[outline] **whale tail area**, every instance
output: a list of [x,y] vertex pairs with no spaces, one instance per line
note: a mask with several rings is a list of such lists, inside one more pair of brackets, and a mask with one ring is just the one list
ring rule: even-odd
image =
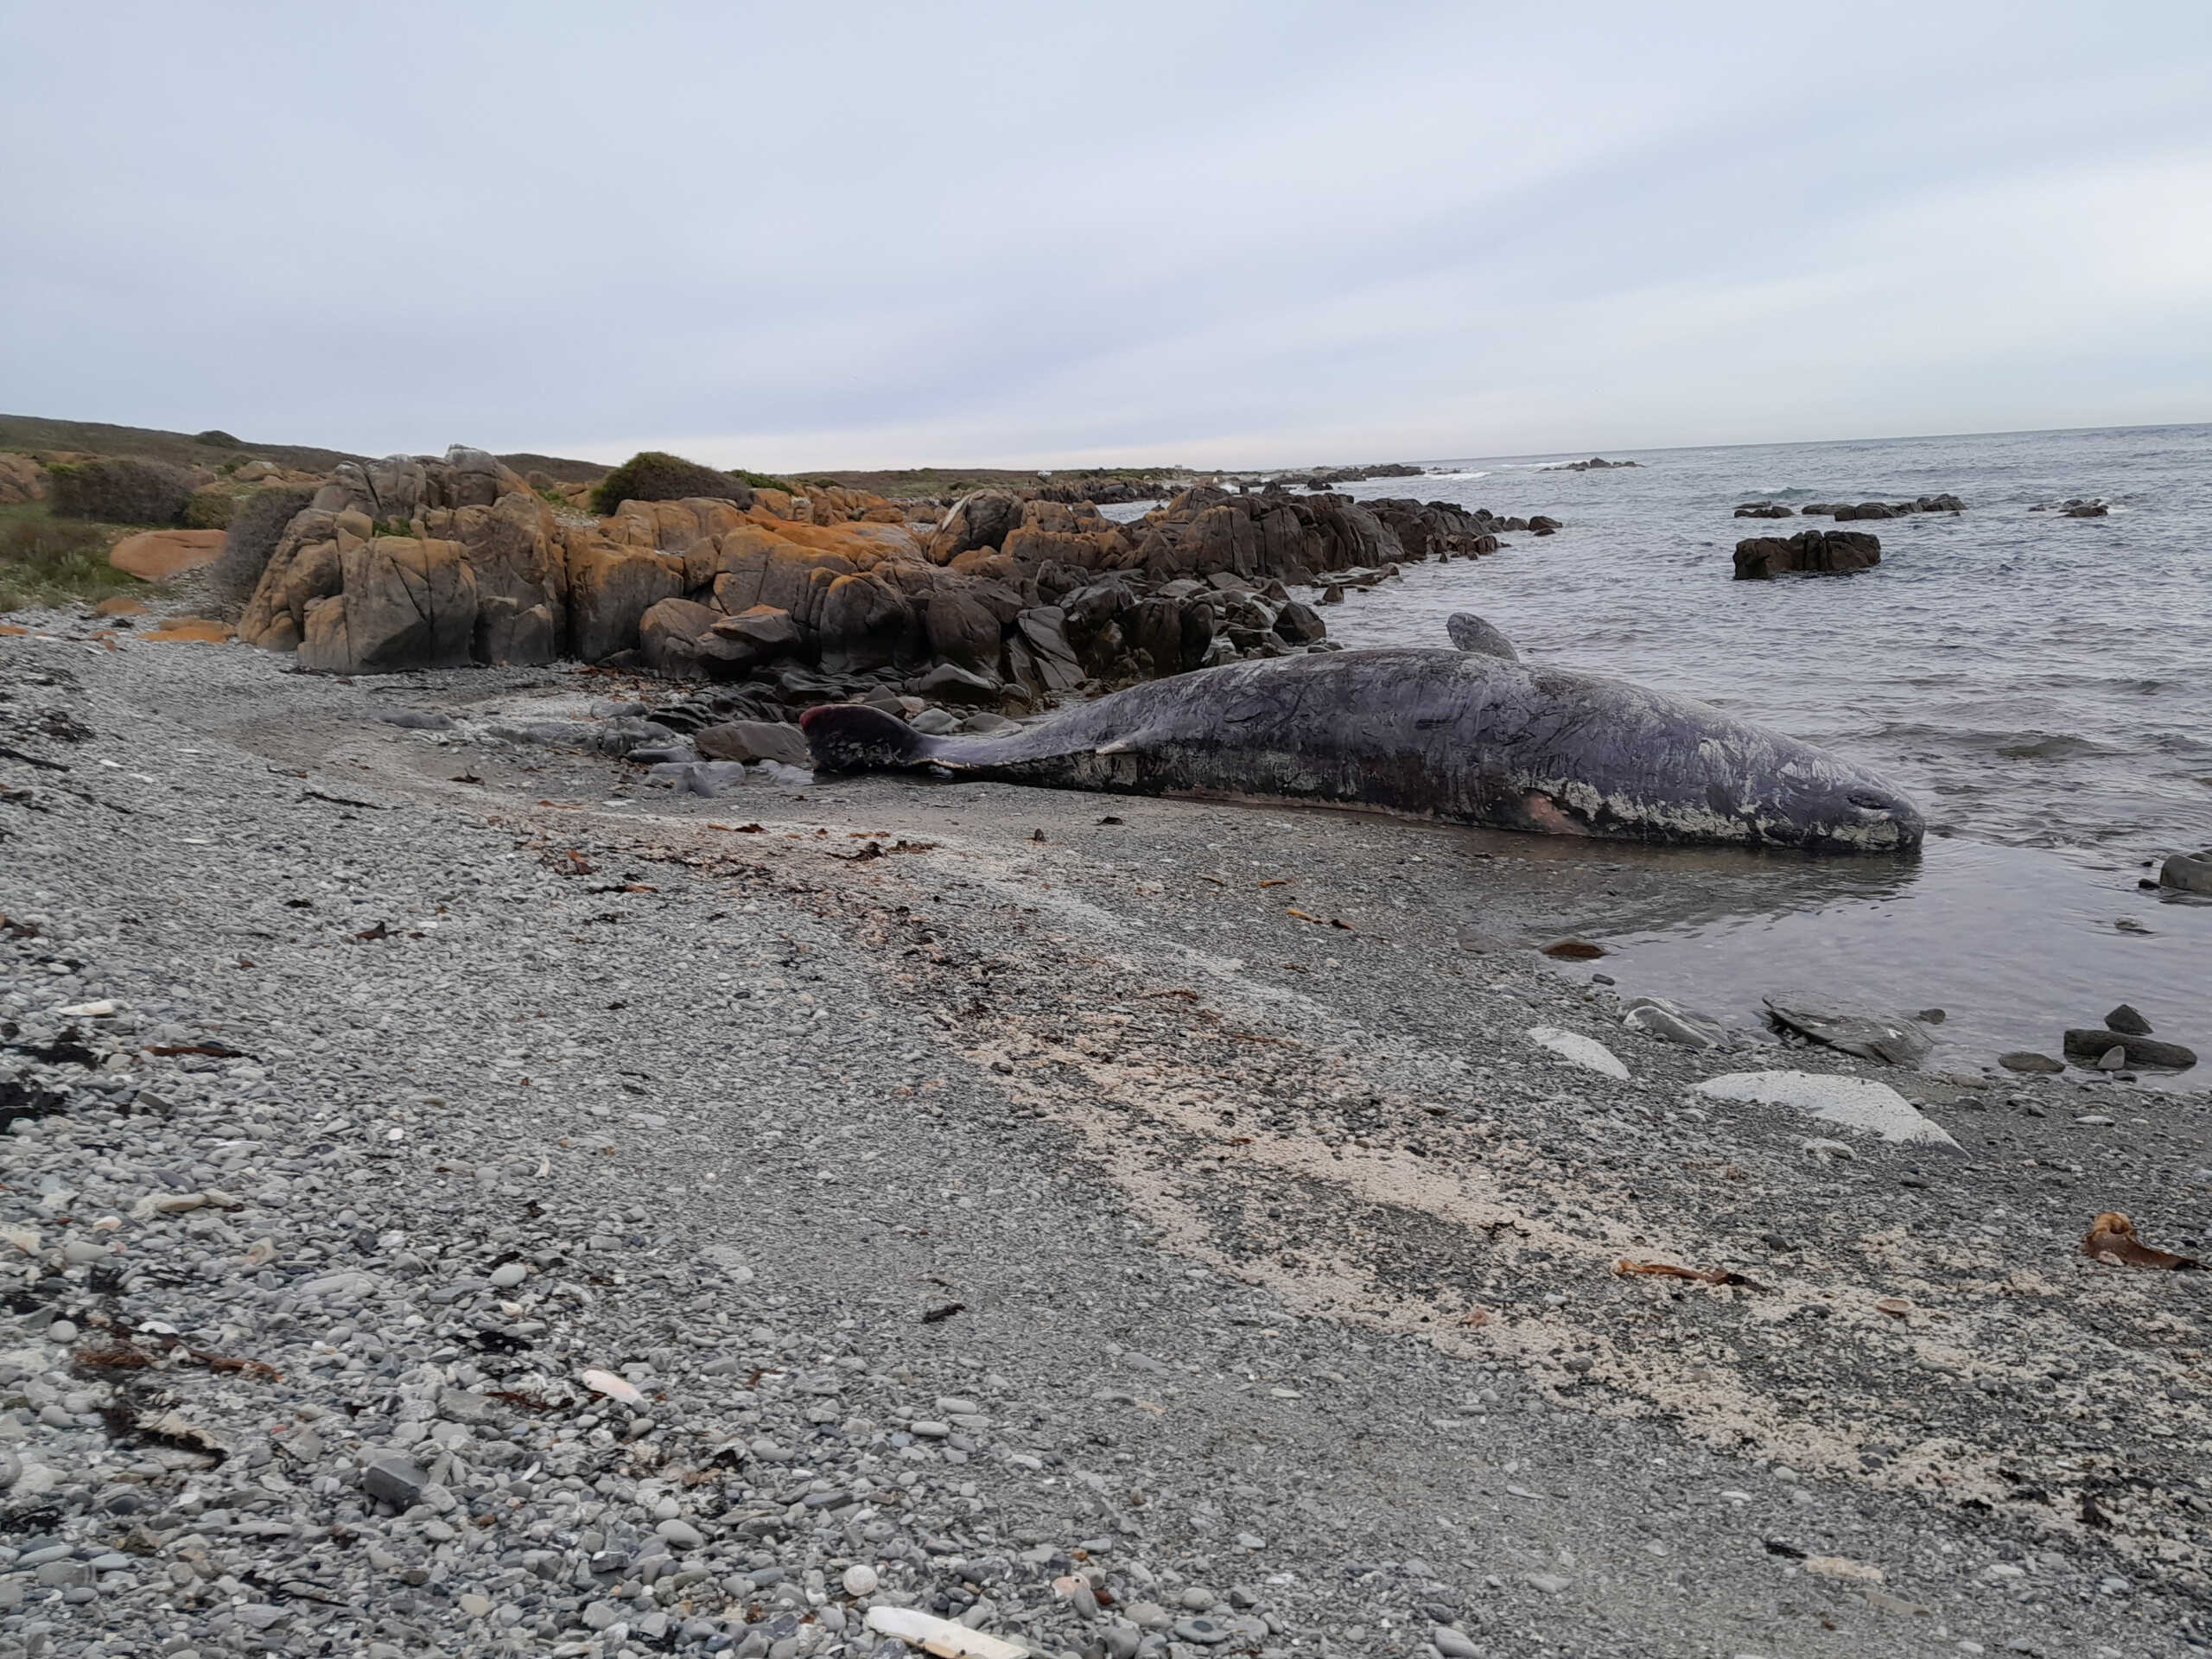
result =
[[914,768],[927,764],[932,747],[931,740],[899,718],[861,703],[817,706],[803,713],[799,723],[818,770],[834,772],[856,772]]

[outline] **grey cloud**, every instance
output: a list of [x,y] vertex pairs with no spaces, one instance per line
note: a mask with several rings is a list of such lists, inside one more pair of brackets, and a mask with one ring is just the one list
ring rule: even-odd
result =
[[1250,5],[433,6],[402,2],[355,13],[257,5],[16,9],[0,14],[0,141],[17,157],[0,286],[0,406],[381,450],[469,442],[593,454],[680,440],[707,458],[772,466],[1128,458],[1238,462],[1481,453],[2203,417],[2212,382],[2212,263],[2200,207],[2212,167],[2212,42],[2198,7],[1942,7]]

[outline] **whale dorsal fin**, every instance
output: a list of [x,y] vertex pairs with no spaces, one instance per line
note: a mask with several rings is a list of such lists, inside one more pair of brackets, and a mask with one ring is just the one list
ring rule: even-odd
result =
[[1497,628],[1480,617],[1470,613],[1455,613],[1448,618],[1446,626],[1452,645],[1462,652],[1491,656],[1514,662],[1520,660],[1518,651]]

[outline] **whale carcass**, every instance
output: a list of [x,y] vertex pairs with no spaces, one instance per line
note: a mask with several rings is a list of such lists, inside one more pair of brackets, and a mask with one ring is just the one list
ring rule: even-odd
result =
[[1394,648],[1344,651],[1222,665],[1136,685],[1000,737],[926,736],[891,715],[861,704],[826,705],[807,711],[800,721],[818,768],[830,772],[932,768],[1047,787],[1330,804],[1508,830],[1669,842],[1777,846],[1827,852],[1891,852],[1917,848],[1925,831],[1921,812],[1886,780],[1814,747],[1687,698],[1482,652]]

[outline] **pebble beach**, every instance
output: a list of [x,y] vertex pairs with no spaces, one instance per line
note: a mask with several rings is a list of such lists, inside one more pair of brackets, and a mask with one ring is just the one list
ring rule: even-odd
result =
[[[0,866],[6,1328],[0,1335],[0,1645],[27,1654],[870,1654],[912,1651],[884,1622],[917,1611],[1039,1655],[2181,1653],[2199,1650],[2207,1544],[2200,1276],[2091,1260],[2080,1238],[2100,1211],[2128,1212],[2150,1243],[2184,1251],[2211,1173],[2203,1100],[2067,1078],[1910,1076],[1824,1050],[1688,1047],[1627,1028],[1605,986],[1563,975],[1537,948],[1707,874],[1521,857],[1511,838],[1366,817],[904,780],[767,778],[705,800],[655,791],[619,760],[485,734],[515,717],[575,719],[642,688],[568,668],[327,680],[242,650],[99,639],[60,621],[0,645],[10,749]],[[1892,1084],[1934,1137],[1897,1140],[1696,1086],[1767,1071]]]

